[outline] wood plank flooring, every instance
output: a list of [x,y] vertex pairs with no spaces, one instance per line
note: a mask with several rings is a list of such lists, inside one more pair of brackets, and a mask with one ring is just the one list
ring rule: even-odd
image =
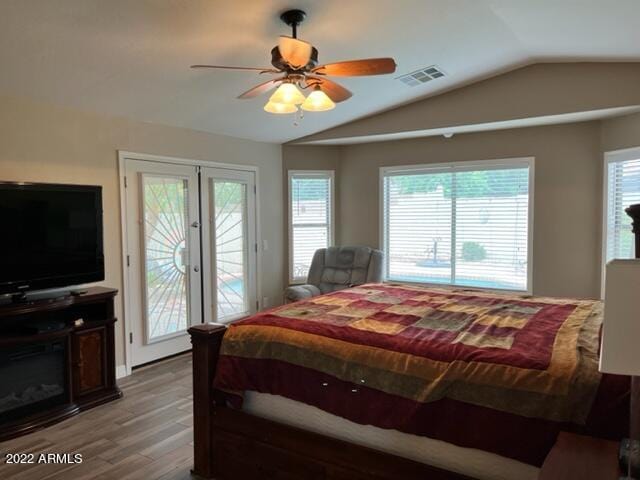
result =
[[[192,398],[191,355],[187,354],[135,371],[132,375],[117,382],[125,394],[123,398],[80,414],[56,425],[10,441],[0,443],[0,480],[81,480],[88,479],[111,480],[184,480],[192,478],[189,471],[193,463]],[[78,464],[28,464],[22,465],[6,464],[6,453],[35,453],[82,454],[83,462]]]

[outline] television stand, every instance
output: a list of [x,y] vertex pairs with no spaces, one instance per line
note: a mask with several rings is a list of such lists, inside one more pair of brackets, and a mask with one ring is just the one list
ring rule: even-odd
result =
[[122,394],[115,381],[114,314],[114,300],[117,290],[101,287],[93,287],[80,294],[60,297],[38,300],[28,299],[22,303],[7,303],[0,306],[0,377],[0,442],[48,426],[92,407],[120,398]]
[[86,289],[78,289],[76,290],[72,290],[68,293],[72,296],[78,296],[86,294],[89,291]]

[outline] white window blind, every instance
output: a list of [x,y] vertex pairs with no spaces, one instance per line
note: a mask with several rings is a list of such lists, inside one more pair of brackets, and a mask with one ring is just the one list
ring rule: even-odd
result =
[[493,162],[461,163],[405,169],[399,168],[383,168],[383,240],[386,256],[386,273],[388,279],[398,281],[457,285],[472,287],[529,291],[530,219],[530,186],[533,159],[518,159]]
[[631,218],[623,211],[630,205],[640,203],[640,148],[633,151],[609,154],[606,168],[607,182],[605,221],[605,263],[613,259],[634,258],[634,237],[632,233]]
[[289,171],[290,211],[290,281],[295,282],[304,281],[307,276],[314,252],[320,248],[325,248],[332,244],[332,226],[333,222],[332,213],[333,171],[327,171],[313,172]]

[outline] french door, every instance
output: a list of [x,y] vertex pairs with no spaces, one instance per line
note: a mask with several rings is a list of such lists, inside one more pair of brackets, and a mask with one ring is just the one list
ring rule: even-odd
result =
[[243,317],[257,311],[256,272],[256,258],[257,244],[255,227],[256,223],[255,208],[255,174],[252,172],[213,168],[203,168],[201,172],[203,232],[203,255],[204,275],[207,280],[203,286],[204,302],[204,321],[209,322],[213,321],[224,323]]
[[202,167],[143,160],[124,159],[125,179],[126,257],[128,284],[127,290],[129,339],[132,367],[191,349],[187,328],[203,321],[227,322],[253,313],[257,308],[256,273],[255,183],[254,172]]

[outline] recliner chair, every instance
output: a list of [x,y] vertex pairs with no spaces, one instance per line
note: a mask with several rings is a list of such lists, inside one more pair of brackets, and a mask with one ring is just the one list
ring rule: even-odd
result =
[[322,294],[366,283],[382,282],[383,260],[383,252],[364,246],[346,246],[344,247],[330,247],[317,250],[314,254],[308,275],[307,284],[289,286],[285,291],[284,298],[286,303],[298,301]]

